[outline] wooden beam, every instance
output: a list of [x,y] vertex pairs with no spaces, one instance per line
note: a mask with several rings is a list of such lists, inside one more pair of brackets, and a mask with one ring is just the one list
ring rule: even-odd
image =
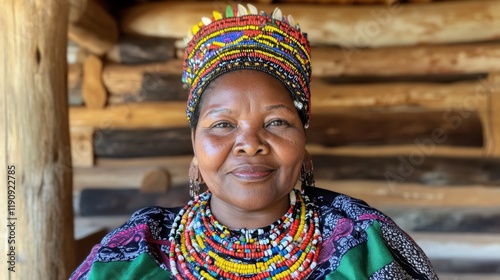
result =
[[[400,145],[367,146],[352,146],[330,147],[326,147],[315,144],[308,144],[306,148],[312,153],[328,155],[349,156],[368,157],[391,156],[407,156],[415,152],[416,145],[414,144]],[[467,147],[445,146],[436,145],[432,155],[436,157],[459,158],[483,158],[487,156],[484,147]]]
[[108,188],[128,188],[137,189],[141,184],[142,180],[149,171],[159,169],[166,170],[170,175],[172,187],[174,187],[189,181],[188,174],[189,163],[192,159],[192,155],[176,156],[149,158],[129,158],[127,159],[97,158],[94,167],[80,167],[76,166],[74,169],[74,191],[78,192],[90,186]]
[[461,187],[453,186],[433,186],[431,187],[413,183],[404,183],[391,186],[384,181],[355,180],[333,181],[317,180],[316,186],[345,194],[362,199],[375,207],[423,207],[421,206],[438,208],[443,207],[499,207],[500,205],[498,198],[500,194],[500,189],[495,187],[480,185],[470,185]]
[[27,1],[7,0],[0,3],[0,14],[2,29],[0,36],[0,43],[2,67],[7,72],[0,73],[0,106],[3,117],[0,126],[3,133],[0,138],[2,159],[0,163],[0,173],[3,181],[0,199],[4,209],[0,213],[0,234],[2,243],[0,268],[2,279],[67,279],[74,268],[74,247],[72,193],[72,170],[68,120],[67,73],[66,51],[67,47],[68,5],[63,1]]
[[191,133],[191,129],[187,126],[183,127],[177,127],[166,129],[132,129],[130,130],[122,129],[100,130],[96,132],[95,153],[96,157],[131,158],[129,157],[170,156],[192,154]]
[[165,38],[146,36],[123,34],[119,39],[118,43],[108,52],[106,56],[109,61],[117,63],[130,64],[140,64],[158,62],[165,62],[174,58],[175,58],[176,54],[175,39],[171,38]]
[[311,82],[312,113],[327,113],[333,110],[344,109],[362,108],[382,110],[388,110],[402,108],[409,108],[413,109],[422,108],[438,110],[473,111],[482,111],[487,110],[487,103],[491,85],[490,80],[500,76],[496,73],[491,73],[488,79],[479,78],[469,81],[464,81],[452,83],[434,83],[412,82],[382,83],[352,84],[340,84],[328,83],[321,79],[316,79]]
[[415,152],[407,156],[382,157],[369,157],[337,156],[316,154],[312,154],[314,166],[314,174],[318,179],[329,180],[376,180],[384,183],[391,188],[396,188],[404,183],[418,183],[423,185],[427,185],[431,188],[441,186],[494,185],[500,183],[500,179],[497,175],[500,171],[500,161],[495,159],[483,159],[437,158],[432,155],[432,150],[425,150],[429,147],[415,147]]
[[420,45],[408,47],[364,48],[344,48],[324,47],[312,48],[312,54],[313,76],[317,77],[336,76],[385,76],[404,75],[408,76],[415,75],[448,74],[481,73],[500,71],[500,43],[475,43],[473,44],[435,45]]
[[69,112],[70,126],[77,126],[92,127],[96,129],[142,128],[187,127],[188,123],[185,112],[186,108],[186,102],[146,102],[144,103],[129,103],[120,105],[108,106],[102,109],[93,109],[82,107],[70,107]]
[[[496,1],[458,1],[456,2],[447,2],[425,3],[417,5],[367,6],[354,6],[348,5],[326,8],[321,5],[309,5],[291,4],[281,7],[284,14],[292,14],[303,30],[308,33],[312,45],[333,45],[354,48],[452,43],[494,40],[500,36],[500,3]],[[129,33],[165,37],[183,38],[192,26],[200,21],[201,17],[210,15],[213,9],[224,10],[226,4],[177,2],[159,2],[137,5],[123,11],[120,26],[125,33]],[[258,8],[267,12],[271,12],[276,8],[272,5],[260,4]]]
[[334,146],[355,145],[359,146],[368,145],[399,145],[412,144],[436,137],[440,139],[436,141],[429,140],[435,146],[445,145],[452,146],[459,146],[482,147],[484,139],[481,120],[477,112],[467,112],[467,117],[462,117],[460,113],[451,111],[418,109],[414,110],[407,108],[403,110],[397,108],[369,109],[335,109],[331,108],[330,112],[320,111],[311,115],[311,124],[307,131],[307,143],[321,145],[329,147]]
[[[184,93],[186,94],[183,100],[187,100],[187,90],[182,88],[181,76],[182,74],[182,60],[175,60],[162,63],[155,63],[140,65],[129,65],[109,63],[104,66],[102,80],[110,94],[110,99],[117,98],[122,101],[129,97],[134,97],[142,99],[155,99],[150,96],[158,96],[158,92],[163,92],[167,96],[179,96]],[[171,97],[167,97],[167,100],[176,100]],[[175,99],[179,100],[180,96]]]
[[80,204],[79,208],[81,216],[116,215],[130,215],[142,208],[154,205],[164,207],[182,207],[190,200],[188,184],[182,186],[174,187],[166,193],[162,194],[154,193],[144,193],[137,189],[122,189],[124,190],[114,189],[110,190],[99,188],[90,188],[82,190],[80,197]]
[[[399,0],[280,0],[280,3],[291,3],[312,4],[348,4],[346,5],[353,4],[385,4],[387,5],[396,3]],[[266,3],[270,3],[273,1],[265,0],[257,0],[260,2]]]
[[113,17],[98,3],[94,0],[72,0],[69,1],[71,5],[69,19],[68,37],[74,42],[83,48],[96,55],[103,55],[113,47],[118,42],[119,33],[117,23]]
[[79,166],[92,167],[94,164],[94,143],[93,139],[94,133],[94,129],[87,127],[71,127],[70,131],[71,153],[73,166]]
[[471,260],[475,259],[484,261],[489,260],[500,261],[500,236],[497,234],[473,233],[467,234],[462,233],[458,234],[446,233],[411,233],[415,240],[430,257],[436,259],[453,259],[458,260],[462,259]]
[[487,109],[482,112],[482,116],[485,128],[485,135],[486,145],[485,149],[487,156],[492,157],[500,157],[500,75],[492,75],[483,83],[483,87],[488,91],[480,96],[487,100]]
[[94,55],[89,55],[86,59],[83,65],[83,80],[82,93],[84,102],[86,107],[94,109],[103,108],[107,101],[107,93],[102,80],[102,72],[103,64],[102,60],[98,57]]

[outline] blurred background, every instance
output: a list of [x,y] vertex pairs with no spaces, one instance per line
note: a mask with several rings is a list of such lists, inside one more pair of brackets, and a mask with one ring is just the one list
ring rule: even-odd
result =
[[[360,198],[389,215],[420,244],[431,259],[442,279],[500,279],[500,1],[474,0],[405,0],[262,0],[249,2],[269,14],[278,6],[285,15],[291,14],[308,36],[312,46],[312,120],[308,132],[308,149],[313,158],[317,186]],[[108,231],[122,224],[135,210],[152,205],[168,207],[181,206],[188,200],[188,169],[192,154],[190,131],[185,115],[188,90],[181,83],[184,38],[195,23],[215,10],[224,11],[228,4],[234,6],[241,1],[214,1],[82,0],[70,1],[67,52],[70,153],[72,169],[76,264],[80,262]],[[71,170],[66,164],[61,170]]]

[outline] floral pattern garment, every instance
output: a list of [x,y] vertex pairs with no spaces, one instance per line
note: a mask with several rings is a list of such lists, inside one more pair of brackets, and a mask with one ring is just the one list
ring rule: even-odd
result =
[[[340,194],[317,188],[311,188],[306,193],[316,204],[320,213],[323,241],[317,266],[307,279],[372,279],[376,280],[391,279],[438,279],[429,260],[415,242],[388,217],[362,201]],[[71,276],[71,280],[90,279],[171,279],[168,257],[170,245],[168,238],[172,223],[181,208],[171,208],[149,207],[135,212],[127,223],[111,232],[97,245],[92,250],[86,259]]]

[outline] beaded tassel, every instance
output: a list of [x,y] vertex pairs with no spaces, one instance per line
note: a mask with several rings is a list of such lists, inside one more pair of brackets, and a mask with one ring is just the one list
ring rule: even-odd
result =
[[211,194],[206,192],[189,202],[176,218],[169,236],[171,247],[169,254],[169,262],[171,270],[176,279],[290,279],[294,278],[303,279],[312,271],[316,265],[322,240],[319,228],[319,218],[314,206],[307,197],[295,190],[290,193],[290,207],[287,213],[280,219],[266,228],[231,230],[217,222],[210,211],[209,204]]

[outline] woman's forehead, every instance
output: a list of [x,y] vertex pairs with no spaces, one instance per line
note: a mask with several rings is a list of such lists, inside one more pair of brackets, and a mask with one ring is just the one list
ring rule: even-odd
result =
[[289,104],[293,107],[293,102],[291,94],[283,84],[279,80],[272,76],[263,72],[254,70],[240,70],[228,73],[217,78],[205,90],[202,96],[202,103],[219,104],[230,103],[247,102],[252,101],[264,104],[271,103],[284,103]]

